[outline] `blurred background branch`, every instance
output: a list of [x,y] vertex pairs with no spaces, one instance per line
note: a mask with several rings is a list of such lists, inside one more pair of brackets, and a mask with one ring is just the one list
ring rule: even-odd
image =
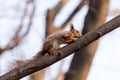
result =
[[24,8],[23,15],[21,18],[21,21],[19,26],[18,27],[18,28],[15,33],[11,40],[10,40],[6,46],[7,47],[2,48],[4,49],[1,48],[0,54],[1,54],[5,51],[10,50],[14,48],[18,45],[19,45],[21,41],[22,41],[25,36],[28,36],[26,35],[30,32],[32,21],[32,19],[34,15],[35,10],[35,6],[34,4],[33,11],[31,13],[30,17],[30,21],[29,22],[27,27],[26,25],[27,29],[26,32],[22,35],[20,35],[20,33],[22,29],[24,26],[24,21],[23,23],[25,16],[26,18],[26,15],[28,11],[29,4],[33,2],[33,0],[30,0],[26,1],[26,4]]

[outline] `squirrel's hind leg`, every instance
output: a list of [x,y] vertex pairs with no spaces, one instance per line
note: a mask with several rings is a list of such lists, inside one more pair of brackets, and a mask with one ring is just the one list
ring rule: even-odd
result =
[[54,43],[52,47],[52,48],[49,49],[49,53],[52,55],[54,55],[56,52],[58,48],[59,50],[59,44],[58,43]]

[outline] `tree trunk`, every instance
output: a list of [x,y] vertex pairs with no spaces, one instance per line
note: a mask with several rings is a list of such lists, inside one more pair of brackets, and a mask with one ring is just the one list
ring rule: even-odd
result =
[[[87,76],[88,73],[92,62],[92,60],[96,51],[98,44],[98,40],[85,47],[77,52],[76,53],[74,56],[69,69],[67,73],[66,72],[65,80],[86,80]],[[83,30],[82,34],[83,32],[83,35],[90,31],[91,30],[99,26],[104,23],[108,12],[109,2],[109,0],[90,0],[90,3],[88,12],[85,18],[84,26]]]

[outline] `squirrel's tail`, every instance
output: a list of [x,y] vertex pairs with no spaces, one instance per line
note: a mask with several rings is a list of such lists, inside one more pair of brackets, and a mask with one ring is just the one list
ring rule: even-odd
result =
[[9,65],[9,70],[11,70],[19,66],[27,63],[29,61],[25,60],[16,60]]
[[28,60],[16,60],[10,64],[12,65],[9,66],[9,70],[11,70],[19,66],[27,63],[31,61],[32,60],[37,59],[45,55],[45,52],[43,51],[39,51],[32,59]]
[[45,55],[44,51],[39,51],[32,59],[28,60],[16,60],[12,63],[11,64],[9,67],[10,67],[10,70],[14,69],[14,68],[27,63],[34,59],[37,59]]

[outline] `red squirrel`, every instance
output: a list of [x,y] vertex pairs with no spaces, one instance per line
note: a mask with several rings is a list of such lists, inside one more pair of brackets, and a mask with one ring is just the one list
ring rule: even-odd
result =
[[[37,59],[43,56],[47,53],[53,55],[55,54],[58,49],[59,49],[61,44],[67,44],[75,41],[76,39],[81,37],[82,35],[79,31],[75,29],[73,25],[71,23],[70,30],[68,31],[58,31],[53,33],[47,37],[44,41],[43,45],[42,50],[37,53],[33,58],[33,59],[30,60],[36,59]],[[15,65],[17,67],[19,65],[24,64],[30,61],[31,60],[21,61],[23,60],[16,60],[16,63],[13,63],[12,68],[14,67],[15,69]]]
[[58,31],[53,33],[47,37],[44,41],[43,46],[41,51],[37,53],[38,54],[34,56],[34,58],[38,58],[46,54],[47,53],[53,55],[57,52],[55,51],[59,49],[61,44],[66,44],[70,43],[74,41],[78,38],[82,36],[82,35],[79,31],[75,29],[73,25],[71,24],[70,30],[68,31]]

